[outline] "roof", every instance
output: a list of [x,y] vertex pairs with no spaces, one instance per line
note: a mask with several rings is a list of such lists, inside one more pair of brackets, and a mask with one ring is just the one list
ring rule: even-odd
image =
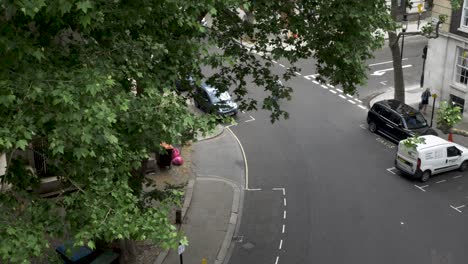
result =
[[437,136],[431,135],[420,136],[425,139],[425,144],[418,144],[418,145],[417,149],[420,150],[424,150],[424,149],[440,145],[450,144],[451,142],[448,141]]
[[389,100],[385,100],[377,102],[379,104],[391,109],[396,112],[403,116],[412,116],[417,113],[420,112],[410,106],[403,103],[397,100],[391,99]]

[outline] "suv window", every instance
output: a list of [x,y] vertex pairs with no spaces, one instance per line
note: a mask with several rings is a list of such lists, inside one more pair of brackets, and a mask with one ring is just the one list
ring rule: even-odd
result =
[[401,117],[395,113],[391,112],[390,111],[390,115],[389,120],[398,125],[402,124]]
[[408,129],[415,129],[425,127],[427,126],[427,122],[422,115],[423,114],[417,113],[413,115],[409,115],[404,117],[406,125]]
[[459,151],[456,147],[452,146],[450,147],[448,147],[447,150],[447,157],[454,157],[459,155],[460,153],[460,149]]

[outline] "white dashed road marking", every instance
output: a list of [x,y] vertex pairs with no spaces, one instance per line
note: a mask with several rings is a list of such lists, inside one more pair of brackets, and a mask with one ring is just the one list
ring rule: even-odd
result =
[[295,74],[301,76],[302,74],[298,72],[295,72]]
[[367,129],[364,124],[361,124],[360,127],[361,128],[365,130]]
[[286,209],[283,214],[283,219],[286,219]]
[[349,100],[347,101],[353,104],[355,104],[357,103],[351,100]]
[[277,256],[276,259],[275,264],[278,264],[279,258],[279,256]]
[[276,64],[277,62],[278,61],[272,60],[272,62]]
[[281,238],[279,246],[279,250],[283,249],[282,248],[283,241]]
[[346,100],[346,97],[340,94],[339,97],[340,97]]
[[286,66],[280,63],[278,63],[279,66],[284,67]]
[[464,176],[460,175],[457,175],[459,176],[454,176],[453,179],[459,178]]
[[307,75],[303,76],[303,77],[308,80],[315,79],[315,76],[313,75]]
[[287,206],[286,198],[283,199],[284,205],[285,206]]
[[336,94],[337,92],[333,90],[329,90],[330,92]]
[[359,105],[357,106],[364,110],[367,110],[367,108],[361,105]]
[[446,182],[446,180],[439,180],[441,181],[437,181],[436,184]]
[[313,80],[313,84],[314,83],[318,85],[320,83],[316,81],[314,80]]
[[328,87],[324,85],[321,85],[323,88],[328,89]]
[[282,228],[282,233],[285,233],[285,225],[283,223]]

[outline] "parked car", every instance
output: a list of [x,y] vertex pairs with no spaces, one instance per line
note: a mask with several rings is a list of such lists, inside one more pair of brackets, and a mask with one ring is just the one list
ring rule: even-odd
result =
[[419,179],[424,182],[428,180],[430,176],[436,174],[456,169],[464,171],[468,168],[468,149],[458,144],[448,141],[436,136],[429,135],[420,137],[426,142],[417,144],[417,147],[414,149],[406,147],[403,142],[399,142],[397,154],[395,160],[395,167],[404,173]]
[[195,82],[192,77],[189,77],[185,79],[177,80],[175,83],[176,89],[181,92],[192,90],[194,89],[196,85]]
[[195,106],[205,112],[213,113],[217,113],[221,115],[237,115],[238,110],[238,106],[232,99],[228,92],[224,92],[220,93],[217,89],[204,83],[199,87],[197,87],[196,92],[194,99],[195,103]]
[[367,121],[369,130],[374,133],[378,131],[392,139],[398,142],[414,135],[438,135],[436,131],[429,127],[423,115],[417,110],[397,100],[385,100],[376,102],[368,112]]

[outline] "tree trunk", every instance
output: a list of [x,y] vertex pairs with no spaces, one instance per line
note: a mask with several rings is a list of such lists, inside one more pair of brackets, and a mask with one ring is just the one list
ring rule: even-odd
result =
[[451,128],[450,131],[450,133],[463,136],[466,137],[468,137],[468,132],[467,130],[463,130],[454,128]]
[[132,240],[125,239],[120,241],[119,242],[120,247],[121,251],[119,261],[120,264],[127,264],[136,263],[136,256],[137,252],[135,242]]
[[[389,45],[392,55],[393,64],[394,72],[393,70],[394,76],[394,99],[398,100],[404,103],[405,101],[405,91],[404,78],[403,74],[401,53],[399,44],[397,41],[397,36],[396,31],[388,31],[389,39]],[[391,5],[391,16],[395,22],[397,20],[397,15],[398,5],[397,0],[392,0]]]

